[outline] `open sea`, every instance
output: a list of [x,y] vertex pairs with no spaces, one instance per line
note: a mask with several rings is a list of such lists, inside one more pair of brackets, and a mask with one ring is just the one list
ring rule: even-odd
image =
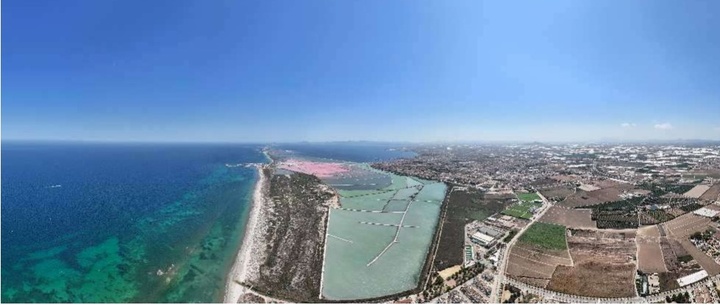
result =
[[227,275],[241,242],[256,176],[255,168],[229,167],[225,164],[266,162],[260,146],[241,144],[111,144],[2,142],[1,238],[1,258],[2,302],[221,302]]

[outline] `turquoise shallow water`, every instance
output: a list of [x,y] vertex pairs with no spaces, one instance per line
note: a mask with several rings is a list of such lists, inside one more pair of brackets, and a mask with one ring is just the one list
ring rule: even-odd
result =
[[264,162],[259,146],[242,145],[98,144],[2,143],[2,302],[212,302],[221,300],[226,276],[240,244],[256,174],[254,168],[226,167],[226,163]]
[[[364,192],[371,195],[363,196],[360,190],[340,191],[342,207],[358,210],[331,209],[328,230],[329,235],[325,255],[325,270],[323,278],[323,296],[330,300],[348,300],[374,298],[406,291],[417,287],[437,223],[441,204],[445,194],[446,186],[442,183],[426,181],[424,185],[413,178],[391,175],[393,184],[380,190],[369,188]],[[402,222],[403,227],[399,231],[395,243],[396,227],[375,225],[373,224],[398,225]],[[357,197],[346,198],[343,194]],[[357,210],[375,211],[377,212],[363,212]]]

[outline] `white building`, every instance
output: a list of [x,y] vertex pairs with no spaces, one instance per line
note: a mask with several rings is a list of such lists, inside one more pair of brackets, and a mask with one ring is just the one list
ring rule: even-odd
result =
[[708,275],[707,271],[703,270],[697,272],[678,279],[677,281],[680,286],[683,287],[692,284],[701,280],[707,277],[708,277]]
[[715,216],[720,212],[703,207],[693,212],[693,214],[700,216],[711,218]]
[[490,247],[494,244],[495,238],[486,234],[479,232],[474,232],[470,237],[471,240],[476,243],[484,247]]

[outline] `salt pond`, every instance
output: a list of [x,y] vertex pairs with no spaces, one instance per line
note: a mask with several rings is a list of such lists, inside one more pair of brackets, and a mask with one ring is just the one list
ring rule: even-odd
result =
[[338,177],[327,178],[335,184],[340,198],[341,208],[330,210],[327,242],[325,254],[322,295],[327,300],[348,300],[374,298],[406,291],[417,287],[437,223],[442,201],[445,195],[446,187],[443,183],[412,178],[379,171],[371,168],[365,164],[352,164],[350,172]]

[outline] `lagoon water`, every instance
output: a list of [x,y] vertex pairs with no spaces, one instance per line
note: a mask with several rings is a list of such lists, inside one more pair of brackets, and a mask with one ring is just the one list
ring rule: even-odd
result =
[[254,168],[226,167],[225,163],[265,162],[259,146],[219,144],[96,144],[2,142],[2,302],[212,302],[221,300],[227,273],[240,244],[256,174]]
[[[324,144],[304,144],[282,145],[277,148],[291,151],[304,159],[347,161],[346,166],[351,167],[351,172],[340,176],[323,178],[324,182],[334,185],[340,196],[340,202],[345,209],[352,209],[394,212],[401,213],[373,213],[336,209],[330,211],[327,242],[325,256],[322,296],[329,300],[347,300],[368,299],[403,292],[417,287],[438,221],[439,212],[446,189],[446,184],[392,174],[371,168],[366,162],[413,157],[414,153],[395,150],[393,144],[377,143],[328,143]],[[397,242],[393,243],[397,231],[396,227],[372,225],[366,223],[377,223],[397,225],[401,222],[409,228],[402,228],[398,233]],[[402,214],[407,208],[407,213],[403,220]],[[392,247],[383,250],[392,242]],[[412,195],[415,200],[411,205]]]
[[[331,209],[328,227],[328,237],[325,256],[323,287],[322,295],[329,300],[350,300],[375,298],[407,291],[417,287],[438,221],[440,210],[446,187],[444,183],[419,184],[417,179],[390,174],[394,184],[381,189],[368,189],[365,196],[357,190],[347,191],[339,190],[341,206],[346,209]],[[387,226],[403,224],[402,228]]]

